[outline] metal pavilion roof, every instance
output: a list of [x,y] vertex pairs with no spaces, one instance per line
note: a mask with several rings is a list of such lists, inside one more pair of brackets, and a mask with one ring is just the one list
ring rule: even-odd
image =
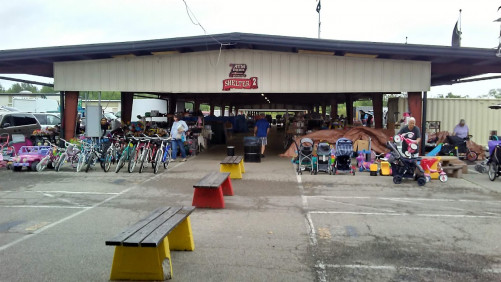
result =
[[199,52],[210,50],[229,49],[248,49],[298,53],[304,51],[330,53],[334,56],[346,56],[350,55],[369,56],[375,58],[405,60],[430,61],[432,66],[431,85],[433,86],[456,83],[465,78],[490,73],[501,73],[501,58],[496,57],[496,49],[491,49],[439,46],[349,41],[255,34],[241,33],[221,34],[151,40],[109,43],[35,48],[0,51],[0,74],[29,74],[49,77],[53,77],[53,62],[104,59],[122,55],[146,56],[159,52],[175,51],[180,53]]

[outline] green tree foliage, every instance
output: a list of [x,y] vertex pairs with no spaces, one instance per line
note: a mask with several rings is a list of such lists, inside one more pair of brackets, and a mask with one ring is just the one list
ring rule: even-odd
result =
[[483,98],[488,98],[501,99],[501,89],[499,88],[497,89],[491,89],[488,94],[486,94],[478,97]]
[[40,89],[39,93],[56,93],[56,92],[53,87],[45,86],[44,86]]
[[439,94],[438,93],[437,98],[467,98],[470,96],[466,95],[465,96],[457,95],[456,95],[450,92],[446,95],[442,94]]
[[99,98],[99,93],[101,93],[101,100],[120,100],[121,98],[121,92],[117,91],[109,91],[97,92],[94,91],[90,92],[80,92],[79,96],[83,99],[87,96],[85,95],[88,94],[88,99],[91,100],[98,100]]

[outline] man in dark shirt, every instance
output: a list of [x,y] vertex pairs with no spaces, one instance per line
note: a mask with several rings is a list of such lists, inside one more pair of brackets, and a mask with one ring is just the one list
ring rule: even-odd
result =
[[[419,128],[415,126],[416,122],[415,118],[411,117],[410,117],[408,121],[408,122],[407,126],[403,126],[399,131],[398,134],[404,134],[409,132],[413,132],[413,136],[409,139],[415,140],[418,147],[421,141],[421,135],[420,130]],[[406,152],[408,147],[406,141],[402,142],[402,152]],[[416,151],[419,152],[419,151],[420,150]]]

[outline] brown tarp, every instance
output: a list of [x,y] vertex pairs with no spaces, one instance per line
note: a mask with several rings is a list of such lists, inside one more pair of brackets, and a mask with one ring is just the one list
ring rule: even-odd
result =
[[[297,138],[296,139],[298,146],[301,138],[310,138],[317,144],[320,142],[326,142],[335,146],[335,142],[340,138],[347,138],[355,142],[360,139],[367,140],[371,139],[371,150],[374,150],[378,154],[390,152],[385,143],[391,139],[389,138],[394,136],[394,131],[386,129],[376,129],[360,126],[362,127],[356,127],[349,129],[341,129],[321,130],[313,132]],[[467,145],[470,150],[477,152],[479,160],[485,159],[485,151],[481,146],[471,141],[467,141]],[[432,140],[438,138],[435,144],[445,143],[446,137],[451,134],[446,131],[442,131],[435,134],[430,134],[427,139]],[[284,153],[279,155],[282,157],[296,157],[296,145],[292,144]]]
[[[485,153],[485,149],[480,145],[470,140],[471,141],[467,141],[467,147],[472,151],[476,152],[479,160],[482,160],[486,158]],[[451,133],[447,131],[442,131],[435,133],[431,134],[428,136],[428,140],[432,140],[436,141],[433,143],[437,144],[444,143],[446,142],[446,137],[450,135],[451,135]]]
[[[341,129],[321,130],[313,132],[297,138],[296,141],[298,145],[302,138],[310,138],[317,144],[320,142],[325,142],[334,145],[339,138],[348,138],[354,142],[360,139],[367,140],[371,139],[371,149],[375,151],[377,154],[389,152],[389,149],[386,148],[386,143],[394,134],[394,130],[381,129],[377,129],[365,127],[355,127],[350,129]],[[280,154],[281,157],[296,157],[296,145],[292,144],[283,154]]]

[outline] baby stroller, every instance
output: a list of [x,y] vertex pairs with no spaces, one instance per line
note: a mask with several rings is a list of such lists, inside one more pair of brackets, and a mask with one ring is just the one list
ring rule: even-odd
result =
[[351,173],[355,176],[355,170],[351,164],[351,157],[353,153],[353,142],[349,139],[345,138],[341,138],[336,141],[335,163],[332,169],[332,174],[336,174],[337,171],[343,172],[347,172]]
[[297,160],[298,161],[297,170],[298,175],[302,174],[302,170],[309,170],[312,175],[314,173],[313,164],[313,154],[314,142],[312,139],[308,138],[302,138],[300,141],[299,145],[298,145],[295,140],[294,142],[296,146],[298,155]]
[[317,157],[315,163],[315,174],[316,174],[320,171],[327,173],[331,173],[330,168],[331,151],[330,144],[328,143],[323,142],[318,144],[317,149]]
[[424,186],[426,183],[426,179],[424,175],[424,170],[417,162],[422,159],[419,157],[412,157],[408,158],[404,156],[398,149],[395,144],[391,142],[387,142],[387,146],[391,151],[391,155],[388,161],[389,161],[391,166],[393,178],[393,182],[396,184],[400,184],[404,178],[412,178],[417,181],[419,186]]
[[501,176],[501,141],[496,141],[492,140],[488,142],[489,152],[489,158],[487,162],[488,166],[488,170],[489,180],[494,181],[496,177],[497,177]]

